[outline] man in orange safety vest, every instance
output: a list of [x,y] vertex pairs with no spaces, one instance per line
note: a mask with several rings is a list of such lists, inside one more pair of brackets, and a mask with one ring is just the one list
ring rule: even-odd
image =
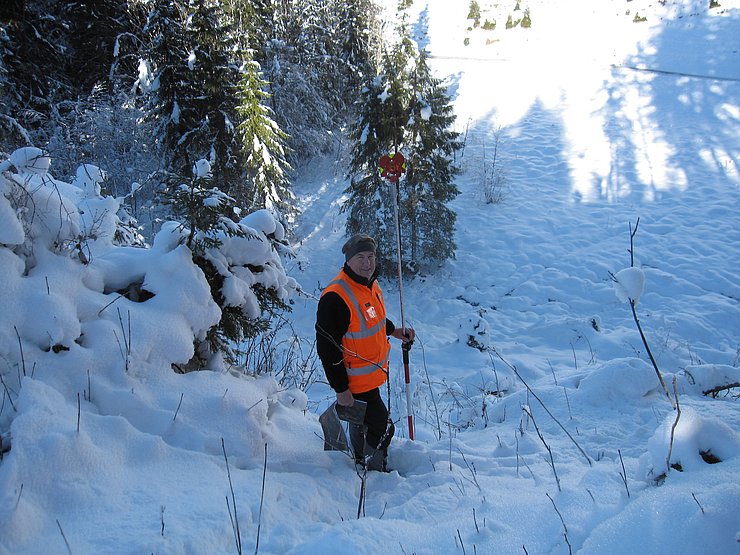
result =
[[337,404],[349,407],[358,399],[368,403],[363,426],[350,425],[350,438],[357,463],[366,464],[368,470],[387,471],[387,450],[395,430],[393,423],[389,422],[388,411],[381,397],[380,387],[387,379],[390,347],[387,336],[392,336],[405,342],[414,340],[413,328],[398,329],[387,317],[381,289],[377,281],[376,257],[377,245],[373,238],[362,233],[350,238],[342,248],[345,259],[344,267],[323,292],[318,304],[316,325],[317,337],[317,351],[329,383],[336,393]]

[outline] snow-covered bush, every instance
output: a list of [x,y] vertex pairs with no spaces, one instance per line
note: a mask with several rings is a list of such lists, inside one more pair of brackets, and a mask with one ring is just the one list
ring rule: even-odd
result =
[[192,179],[173,188],[167,196],[175,214],[181,217],[182,221],[168,230],[192,252],[194,263],[201,269],[211,289],[211,294],[221,311],[220,323],[209,330],[206,342],[199,344],[195,357],[183,370],[203,367],[212,362],[211,355],[221,353],[229,364],[236,364],[240,354],[240,343],[266,330],[270,321],[263,315],[276,309],[288,309],[286,301],[298,284],[286,275],[279,254],[290,254],[282,224],[266,210],[260,210],[235,222],[231,217],[241,214],[234,199],[213,186],[209,163],[203,159],[194,164]]
[[[235,312],[249,321],[259,321],[265,308],[285,301],[296,283],[285,275],[277,248],[283,248],[284,230],[269,214],[259,213],[194,234],[194,244],[201,245],[197,253],[188,247],[189,229],[184,223],[170,222],[164,225],[150,248],[136,248],[119,244],[121,220],[118,216],[121,199],[101,196],[99,187],[106,174],[94,165],[82,165],[72,183],[55,180],[49,172],[50,160],[46,152],[30,147],[18,150],[0,165],[0,277],[5,287],[4,309],[12,328],[0,330],[0,359],[23,375],[59,364],[53,356],[64,353],[78,361],[78,368],[95,368],[120,365],[125,372],[185,365],[194,358],[196,348],[217,337],[217,346],[229,354],[227,341],[233,336],[223,332],[224,314]],[[222,354],[217,350],[207,352],[214,367],[219,366]],[[94,353],[115,353],[111,360],[94,360]],[[213,269],[210,276],[200,265]]]

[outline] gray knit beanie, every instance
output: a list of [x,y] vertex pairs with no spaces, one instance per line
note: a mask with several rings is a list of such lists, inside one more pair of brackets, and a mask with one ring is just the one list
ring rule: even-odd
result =
[[356,234],[347,241],[342,248],[342,251],[347,261],[360,252],[370,251],[376,254],[377,248],[376,241],[371,236],[364,234]]

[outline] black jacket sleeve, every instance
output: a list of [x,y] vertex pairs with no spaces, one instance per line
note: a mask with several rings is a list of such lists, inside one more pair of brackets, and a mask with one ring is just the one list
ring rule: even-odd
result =
[[316,323],[316,339],[317,353],[322,363],[329,385],[338,393],[348,390],[348,379],[343,360],[341,345],[342,338],[349,328],[350,316],[350,311],[340,296],[333,292],[328,292],[322,296],[318,304]]

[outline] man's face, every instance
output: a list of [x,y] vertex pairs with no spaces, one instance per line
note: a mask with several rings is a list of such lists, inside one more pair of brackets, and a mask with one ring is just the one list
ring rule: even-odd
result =
[[375,271],[376,265],[376,260],[375,253],[371,251],[361,251],[350,258],[347,262],[348,265],[356,274],[369,280]]

